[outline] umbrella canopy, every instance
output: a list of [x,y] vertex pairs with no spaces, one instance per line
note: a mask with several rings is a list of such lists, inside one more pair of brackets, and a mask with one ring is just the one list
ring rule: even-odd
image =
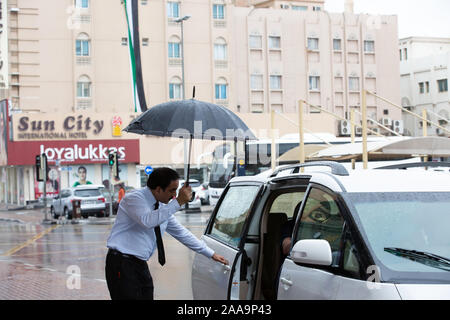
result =
[[178,137],[208,140],[256,140],[256,137],[241,119],[228,109],[222,106],[193,99],[163,103],[155,106],[146,111],[132,121],[124,130],[133,133],[166,137]]

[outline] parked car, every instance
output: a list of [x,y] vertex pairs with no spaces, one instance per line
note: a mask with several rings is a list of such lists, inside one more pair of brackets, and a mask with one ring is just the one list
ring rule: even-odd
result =
[[[192,198],[189,202],[188,204],[189,208],[188,208],[187,212],[196,211],[201,211],[201,202],[200,198],[198,194],[199,188],[201,188],[201,185],[199,181],[195,179],[189,179],[189,185],[191,186],[192,190]],[[185,180],[180,178],[179,182],[179,186],[177,190],[177,195],[182,186],[184,186]]]
[[[230,262],[229,267],[195,253],[192,271],[192,287],[194,299],[253,299],[257,300],[326,299],[450,299],[450,197],[450,174],[446,172],[392,169],[348,171],[341,164],[333,162],[312,163],[288,166],[260,175],[234,178],[228,183],[213,212],[202,238],[207,245]],[[284,258],[281,249],[281,230],[290,222],[292,226],[290,254]],[[304,167],[305,172],[300,173],[299,167]]]
[[209,201],[208,182],[206,182],[202,184],[201,185],[196,191],[199,196],[202,205],[206,205],[211,203]]
[[72,188],[62,189],[60,194],[52,200],[50,208],[51,213],[54,218],[57,218],[62,215],[71,220],[73,216],[73,200],[81,200],[81,214],[84,219],[91,215],[96,215],[97,217],[104,216],[108,216],[110,213],[105,211],[105,198],[101,191],[104,186],[96,185],[82,185]]

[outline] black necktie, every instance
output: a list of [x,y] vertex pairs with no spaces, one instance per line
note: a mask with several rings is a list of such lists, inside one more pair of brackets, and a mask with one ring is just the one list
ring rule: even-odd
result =
[[[158,260],[162,267],[165,263],[165,256],[162,238],[161,235],[160,226],[156,226],[154,229],[155,231],[157,248],[158,252]],[[156,211],[159,207],[159,201],[157,201],[154,206],[154,208]]]

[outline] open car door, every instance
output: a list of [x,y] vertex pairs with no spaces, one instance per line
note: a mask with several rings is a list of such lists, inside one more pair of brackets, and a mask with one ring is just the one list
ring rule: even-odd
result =
[[247,257],[243,246],[248,228],[248,224],[251,218],[255,201],[262,191],[263,183],[253,182],[241,182],[237,183],[230,183],[222,195],[213,213],[202,239],[208,246],[218,254],[222,255],[231,263],[226,266],[199,254],[195,254],[192,271],[192,287],[194,299],[208,300],[243,299],[247,296],[246,280],[247,274]]

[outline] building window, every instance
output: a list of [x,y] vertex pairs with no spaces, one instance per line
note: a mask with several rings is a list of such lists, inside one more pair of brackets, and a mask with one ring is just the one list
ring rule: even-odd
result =
[[168,54],[169,58],[181,58],[180,51],[180,43],[176,42],[169,42],[168,45]]
[[291,8],[292,6],[292,10],[301,11],[307,11],[308,7],[306,6],[302,6],[292,5]]
[[408,52],[407,48],[404,48],[403,51],[403,60],[408,60]]
[[121,45],[123,46],[127,46],[128,44],[128,38],[124,37],[122,38],[121,39]]
[[445,92],[449,91],[448,90],[448,80],[446,79],[442,79],[437,81],[438,83],[438,90],[440,93]]
[[142,41],[142,46],[148,46],[149,44],[149,38],[143,38]]
[[364,51],[370,53],[374,53],[375,51],[375,47],[374,49],[375,44],[374,41],[364,41]]
[[255,75],[251,75],[250,80],[250,85],[252,90],[263,90],[263,76],[261,75],[257,75],[253,74]]
[[89,0],[75,0],[75,7],[78,8],[83,8],[85,9],[89,7]]
[[281,47],[280,43],[281,41],[279,36],[269,36],[269,49],[280,49]]
[[181,83],[170,83],[169,86],[169,98],[172,99],[182,99],[182,87]]
[[419,85],[419,92],[420,94],[429,93],[429,82],[427,81],[425,82],[420,82]]
[[333,39],[333,50],[337,51],[341,51],[342,49],[341,43],[341,39]]
[[86,76],[81,76],[78,81],[77,84],[77,97],[80,98],[90,98],[91,96],[91,83],[90,79]]
[[249,38],[249,44],[250,48],[257,49],[261,49],[262,47],[262,36],[258,35],[250,35]]
[[320,89],[320,77],[318,76],[310,76],[309,79],[309,90],[314,91],[319,91]]
[[228,96],[227,95],[227,84],[225,79],[223,78],[221,78],[216,82],[215,87],[215,99],[220,100],[227,100]]
[[168,2],[167,5],[167,14],[168,18],[179,18],[179,3],[177,2]]
[[281,76],[279,75],[271,75],[270,78],[270,89],[277,90],[278,90],[282,89]]
[[321,11],[321,7],[319,6],[313,6],[313,11]]
[[82,33],[77,37],[76,42],[76,56],[89,56],[90,54],[90,43],[88,34]]
[[226,41],[222,38],[218,38],[220,39],[217,39],[214,45],[214,60],[227,60],[227,48]]
[[308,38],[308,50],[318,50],[319,48],[319,39],[317,38]]
[[349,90],[352,91],[359,91],[359,78],[357,77],[349,77]]
[[402,49],[400,49],[399,52],[400,61],[404,60],[402,58]]
[[423,82],[420,82],[419,85],[419,93],[422,94],[425,92],[425,87]]
[[223,20],[225,18],[224,15],[224,5],[222,4],[214,4],[213,7],[213,19],[218,19]]

